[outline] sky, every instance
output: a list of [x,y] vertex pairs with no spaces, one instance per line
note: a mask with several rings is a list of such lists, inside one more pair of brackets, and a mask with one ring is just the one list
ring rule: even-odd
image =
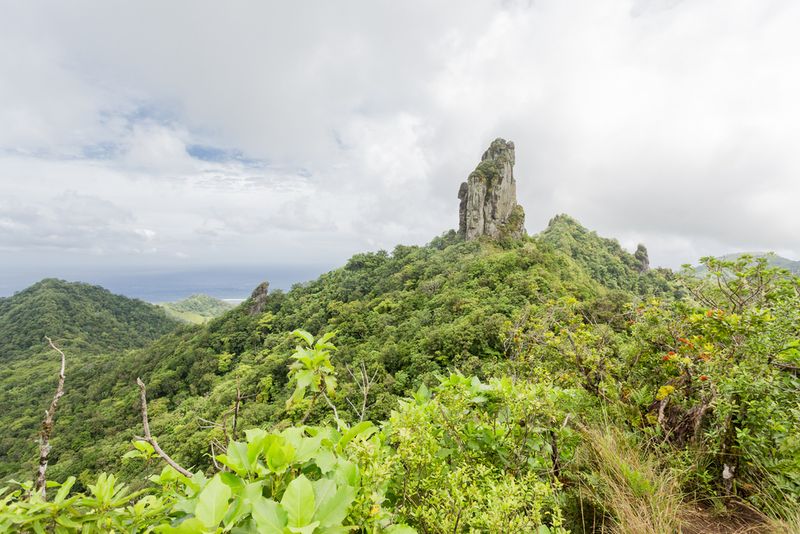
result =
[[800,3],[792,0],[728,0],[336,1],[299,2],[255,1],[20,2],[0,0],[0,293],[14,291],[45,275],[91,280],[136,273],[261,269],[297,279],[337,266],[354,253],[424,243],[458,224],[458,189],[494,137],[515,141],[518,201],[526,209],[528,233],[540,232],[554,214],[566,213],[632,251],[640,241],[648,247],[652,264],[674,267],[710,254],[767,249],[800,260]]

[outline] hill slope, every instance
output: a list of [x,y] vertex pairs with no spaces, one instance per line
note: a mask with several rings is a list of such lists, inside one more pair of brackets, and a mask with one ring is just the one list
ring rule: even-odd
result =
[[794,261],[783,257],[773,253],[757,252],[750,252],[748,253],[737,253],[725,255],[721,259],[729,261],[737,259],[746,254],[758,258],[762,257],[766,258],[769,265],[787,270],[796,275],[800,275],[800,261]]
[[[397,246],[391,254],[385,251],[355,255],[341,268],[325,274],[314,281],[248,301],[207,325],[186,327],[127,357],[123,365],[111,366],[103,373],[103,387],[88,392],[85,403],[102,407],[92,413],[77,453],[74,444],[60,450],[51,468],[53,478],[114,466],[139,428],[134,381],[138,375],[146,380],[152,405],[151,426],[165,448],[187,465],[207,466],[211,434],[200,418],[219,422],[232,407],[238,382],[245,399],[239,417],[240,428],[273,424],[294,415],[287,408],[287,357],[294,347],[288,333],[299,327],[316,334],[336,330],[337,360],[343,415],[351,420],[357,416],[344,399],[355,399],[360,392],[344,367],[363,362],[374,382],[368,396],[366,417],[381,421],[395,408],[396,399],[423,383],[434,384],[438,374],[454,368],[483,376],[508,358],[506,343],[511,326],[529,307],[566,296],[577,298],[585,312],[600,321],[610,320],[638,295],[660,294],[671,290],[663,273],[637,271],[635,259],[611,241],[600,238],[566,217],[540,235],[501,243],[485,240],[463,242],[453,231],[424,246]],[[86,408],[73,408],[75,417],[61,415],[60,432],[71,432],[69,427]],[[317,404],[308,415],[311,422],[323,416],[325,408]],[[578,243],[572,247],[560,246],[567,239]],[[139,467],[126,465],[130,477]]]
[[[78,475],[78,488],[108,487],[105,473],[93,487],[91,471],[112,470],[137,488],[153,473],[164,484],[136,506],[140,509],[161,502],[166,507],[144,523],[201,532],[239,523],[242,531],[282,531],[291,510],[305,531],[316,531],[320,521],[360,526],[362,531],[412,532],[402,522],[425,532],[487,531],[498,532],[597,532],[597,523],[624,532],[700,532],[721,521],[763,531],[794,531],[800,497],[797,395],[800,360],[800,281],[757,262],[705,262],[715,269],[701,277],[647,269],[647,252],[641,245],[632,257],[615,241],[599,237],[566,216],[558,216],[541,235],[528,238],[462,241],[453,231],[424,246],[354,255],[345,266],[289,291],[270,294],[264,282],[245,303],[207,324],[184,327],[139,350],[68,371],[68,383],[82,389],[59,410],[50,480]],[[148,383],[150,428],[190,480],[152,460],[144,443],[120,462],[141,427],[135,379],[139,375]],[[41,505],[12,495],[11,512],[0,520],[36,524],[28,515]],[[88,522],[96,520],[91,499],[82,499],[75,510],[50,502],[49,509]],[[738,504],[720,516],[697,508],[697,502],[716,500]],[[122,530],[136,511],[131,506],[113,511]],[[316,497],[339,508],[333,520],[316,506]],[[245,499],[264,504],[264,511],[241,512]],[[3,450],[17,450],[20,441],[4,437]],[[0,422],[13,430],[17,421],[3,412]],[[741,499],[747,500],[747,517],[739,513]],[[5,468],[27,469],[19,459]],[[33,383],[28,367],[16,366]],[[14,396],[28,383],[17,381]]]
[[168,303],[163,303],[159,304],[167,313],[171,317],[181,321],[196,324],[204,323],[223,314],[233,308],[233,304],[207,295],[199,294],[195,294],[180,301]]
[[6,360],[25,353],[32,348],[41,346],[45,335],[60,341],[68,347],[78,350],[92,349],[111,350],[121,350],[140,347],[175,328],[175,321],[169,318],[158,308],[142,301],[113,294],[102,287],[53,279],[45,279],[10,297],[0,299],[0,360]]
[[[19,472],[28,463],[33,461],[34,443],[44,410],[52,398],[57,380],[58,356],[46,347],[44,336],[49,336],[67,352],[67,372],[66,393],[58,413],[54,446],[62,451],[76,446],[72,438],[86,429],[82,428],[99,411],[98,407],[85,404],[87,398],[98,402],[111,393],[103,388],[104,378],[113,368],[124,363],[124,354],[131,349],[140,348],[176,328],[179,324],[156,306],[114,294],[100,287],[51,279],[46,279],[10,297],[0,299],[0,402],[3,408],[2,421],[4,431],[0,439],[0,476]],[[73,424],[70,413],[81,414]]]

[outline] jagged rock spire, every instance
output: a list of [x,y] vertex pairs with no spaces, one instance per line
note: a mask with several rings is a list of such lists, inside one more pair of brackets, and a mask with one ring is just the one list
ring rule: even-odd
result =
[[267,304],[269,288],[269,281],[264,281],[256,287],[249,298],[250,304],[249,311],[250,315],[258,315],[263,312]]
[[481,158],[481,162],[460,187],[458,196],[460,200],[459,223],[459,233],[469,240],[485,235],[495,238],[509,237],[516,238],[525,234],[524,223],[524,210],[516,201],[516,184],[513,174],[513,168],[515,161],[515,148],[513,142],[498,138],[493,141]]

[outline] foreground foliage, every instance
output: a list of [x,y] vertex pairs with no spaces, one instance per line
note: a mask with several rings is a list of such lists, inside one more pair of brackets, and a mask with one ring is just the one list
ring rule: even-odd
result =
[[[450,234],[425,247],[399,247],[392,253],[357,255],[345,267],[289,292],[258,296],[206,326],[181,330],[129,355],[101,405],[105,436],[95,443],[86,437],[81,460],[59,457],[50,470],[51,479],[66,481],[48,502],[30,494],[27,484],[11,483],[0,498],[0,525],[10,530],[206,532],[470,532],[671,532],[712,520],[696,517],[698,506],[708,514],[749,507],[764,531],[791,530],[800,501],[800,280],[760,259],[745,256],[729,262],[706,257],[702,276],[646,270],[646,251],[632,255],[561,216],[540,237],[499,243],[461,242]],[[132,380],[140,374],[149,382],[151,424],[162,447],[193,473],[190,478],[162,465],[147,442],[131,442],[138,424]]]

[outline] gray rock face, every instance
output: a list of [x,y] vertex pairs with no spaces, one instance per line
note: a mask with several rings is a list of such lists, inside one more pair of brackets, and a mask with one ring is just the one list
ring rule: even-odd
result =
[[481,162],[460,187],[458,196],[460,200],[459,221],[459,233],[469,241],[484,235],[494,238],[512,237],[517,238],[525,235],[524,222],[524,210],[516,201],[516,184],[513,173],[515,155],[513,142],[498,138],[493,141],[481,158]]
[[634,256],[638,263],[637,268],[640,272],[644,272],[649,270],[649,257],[648,252],[644,244],[639,244],[634,254]]
[[258,315],[262,313],[267,303],[269,287],[269,282],[265,281],[260,284],[255,288],[250,297],[250,303],[249,314],[253,316]]

